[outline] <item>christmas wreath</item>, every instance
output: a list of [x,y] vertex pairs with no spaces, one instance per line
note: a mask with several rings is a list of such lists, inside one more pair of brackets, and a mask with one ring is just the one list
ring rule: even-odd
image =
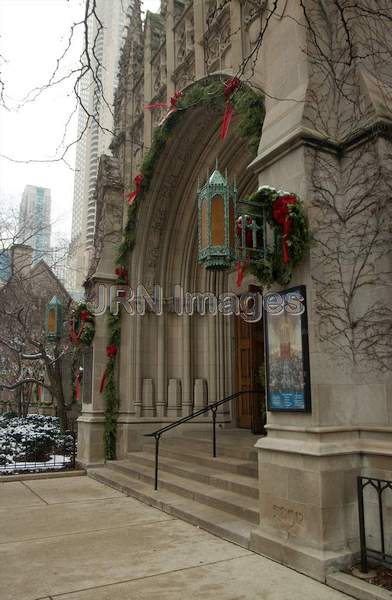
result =
[[245,266],[245,270],[256,276],[262,285],[267,287],[276,282],[282,285],[288,284],[291,278],[293,269],[304,257],[311,243],[311,236],[307,217],[302,201],[296,194],[278,190],[269,186],[262,186],[247,199],[251,202],[257,203],[264,212],[267,222],[273,233],[273,243],[268,245],[262,258],[252,259],[251,256]]
[[88,309],[85,303],[79,303],[73,311],[70,320],[69,337],[73,345],[79,345],[90,346],[93,340],[95,332],[95,319],[93,314]]

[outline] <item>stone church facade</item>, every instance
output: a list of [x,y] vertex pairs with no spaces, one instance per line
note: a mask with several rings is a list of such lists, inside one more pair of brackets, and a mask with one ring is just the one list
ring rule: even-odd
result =
[[[177,284],[187,291],[245,292],[259,281],[247,275],[238,289],[234,272],[207,271],[198,263],[197,199],[198,179],[204,180],[218,158],[220,170],[236,181],[240,198],[265,185],[291,190],[303,199],[315,240],[306,259],[295,269],[290,285],[306,285],[307,297],[312,407],[311,413],[268,412],[266,437],[255,438],[259,461],[260,523],[252,534],[251,548],[322,580],[329,570],[351,562],[358,551],[356,476],[362,474],[391,477],[392,389],[388,350],[361,352],[377,325],[366,330],[366,313],[374,309],[387,330],[391,325],[379,302],[390,294],[391,256],[386,227],[390,227],[390,207],[375,197],[373,207],[365,203],[370,188],[379,190],[379,198],[390,198],[391,183],[390,88],[375,78],[373,64],[365,62],[345,76],[338,61],[336,70],[356,95],[351,103],[343,89],[327,80],[313,54],[319,46],[314,32],[325,32],[337,16],[326,1],[305,1],[306,12],[297,0],[279,0],[277,5],[246,0],[186,2],[166,0],[159,15],[147,13],[144,32],[136,2],[124,48],[115,105],[116,125],[112,157],[102,157],[97,187],[96,255],[87,286],[92,295],[100,284],[115,285],[116,252],[127,216],[127,195],[166,109],[146,109],[144,105],[169,102],[177,90],[185,91],[197,82],[216,79],[225,81],[241,71],[241,79],[265,93],[265,116],[258,152],[254,159],[232,124],[227,139],[220,140],[221,114],[197,106],[183,117],[156,165],[152,183],[138,210],[134,247],[128,264],[129,286],[161,284],[167,298]],[[121,342],[116,371],[119,394],[117,425],[117,459],[140,447],[143,435],[206,404],[225,398],[240,388],[239,340],[254,334],[241,330],[235,318],[218,315],[179,315],[169,310],[160,317],[148,311],[144,316],[122,316]],[[105,399],[99,389],[107,358],[107,317],[97,317],[93,353],[93,385],[79,419],[79,460],[87,466],[104,463]],[[383,271],[384,275],[352,288],[353,265],[367,250],[375,259],[356,273]],[[250,426],[236,404],[219,407],[218,420],[223,427]],[[377,234],[377,245],[358,246]],[[364,181],[355,169],[376,181]],[[342,36],[336,35],[336,43],[344,43]],[[360,326],[363,337],[354,338]],[[383,345],[381,333],[375,344]],[[366,231],[357,240],[356,231]]]

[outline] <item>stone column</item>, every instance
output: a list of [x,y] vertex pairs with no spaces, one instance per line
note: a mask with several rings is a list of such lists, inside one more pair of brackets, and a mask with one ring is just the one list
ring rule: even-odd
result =
[[[151,30],[151,25],[148,18],[146,21],[145,37],[144,52],[144,102],[149,103],[152,97],[152,71],[151,60],[152,56],[151,45],[151,39],[152,35]],[[150,110],[144,110],[144,145],[150,148],[152,136],[152,115]]]
[[175,420],[181,415],[181,381],[178,379],[169,379],[168,390],[167,415],[168,418]]
[[231,46],[233,70],[235,72],[243,58],[243,41],[242,36],[243,32],[242,19],[242,12],[243,8],[241,3],[237,0],[230,0],[230,15],[231,33]]
[[[88,278],[86,286],[87,294],[93,303],[99,285],[104,286],[106,290],[106,297],[109,297],[109,287],[115,283],[116,277],[114,273],[116,251],[122,235],[122,221],[123,191],[117,159],[103,155],[100,161],[97,188],[99,192],[97,200],[96,233],[97,248],[100,240],[105,240],[100,255],[94,258],[90,266],[90,270],[93,274]],[[92,349],[92,369],[91,378],[92,386],[91,395],[84,396],[91,402],[83,402],[81,415],[78,419],[78,461],[85,466],[102,463],[105,459],[104,442],[104,395],[99,392],[100,382],[106,367],[107,325],[107,313],[95,318],[95,333]]]
[[203,38],[205,29],[204,2],[193,1],[194,19],[194,35],[195,57],[195,74],[196,80],[204,77],[205,73],[205,66],[204,47]]
[[188,314],[181,317],[182,325],[183,360],[183,385],[182,408],[182,416],[187,416],[192,412],[193,398],[191,363],[191,318]]
[[166,314],[161,315],[156,317],[157,321],[157,389],[156,412],[158,417],[162,417],[164,416],[166,401],[167,382],[166,355]]
[[174,4],[174,0],[168,0],[166,10],[166,56],[167,80],[166,84],[167,98],[167,102],[170,103],[170,98],[174,95],[175,87],[173,79],[173,75],[175,70],[175,52],[174,29],[174,17],[175,11]]

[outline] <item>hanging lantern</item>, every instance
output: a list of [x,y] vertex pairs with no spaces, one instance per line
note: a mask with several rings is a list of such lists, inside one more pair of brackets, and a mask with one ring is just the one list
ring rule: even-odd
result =
[[60,300],[55,295],[48,304],[46,312],[46,335],[47,339],[51,341],[55,341],[60,339],[62,334],[62,305]]
[[235,260],[235,216],[237,191],[235,185],[229,185],[227,179],[219,172],[217,164],[216,168],[205,184],[198,191],[198,222],[199,262],[211,270],[221,270],[229,268]]

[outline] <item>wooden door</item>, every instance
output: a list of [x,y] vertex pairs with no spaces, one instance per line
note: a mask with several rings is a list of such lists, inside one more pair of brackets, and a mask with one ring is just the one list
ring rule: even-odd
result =
[[[256,389],[260,389],[261,385],[259,374],[263,366],[263,338],[262,321],[255,323],[248,323],[239,317],[236,317],[237,357],[237,387],[238,391]],[[237,405],[238,427],[251,429],[256,432],[261,431],[262,423],[262,411],[261,404],[262,398],[262,394],[245,394],[239,397],[237,401]]]

